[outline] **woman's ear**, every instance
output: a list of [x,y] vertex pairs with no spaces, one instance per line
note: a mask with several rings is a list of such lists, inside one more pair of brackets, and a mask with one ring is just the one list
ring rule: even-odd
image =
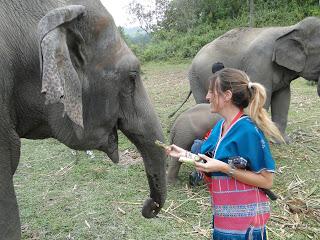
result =
[[224,93],[225,101],[231,101],[232,97],[232,92],[229,90],[228,90]]

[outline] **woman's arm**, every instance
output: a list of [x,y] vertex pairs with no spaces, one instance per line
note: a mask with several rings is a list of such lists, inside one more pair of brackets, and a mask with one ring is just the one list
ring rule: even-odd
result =
[[228,164],[218,160],[210,158],[205,155],[199,154],[199,156],[207,161],[206,163],[196,162],[195,165],[197,170],[205,172],[222,172],[226,174],[230,174],[231,171],[232,173],[232,177],[239,181],[240,181],[246,184],[252,185],[257,187],[269,189],[272,187],[273,183],[273,173],[267,171],[263,171],[259,173],[253,173],[255,172],[239,169],[232,169]]
[[167,155],[171,155],[169,156],[174,157],[178,158],[184,156],[186,156],[186,154],[188,151],[173,144],[169,146],[165,149]]
[[[239,169],[235,169],[232,175],[232,177],[241,182],[261,188],[269,189],[272,187],[273,183],[273,173],[264,170],[259,173],[255,173],[251,171]],[[230,170],[230,165],[229,167],[227,163],[227,169],[224,173],[228,174]]]

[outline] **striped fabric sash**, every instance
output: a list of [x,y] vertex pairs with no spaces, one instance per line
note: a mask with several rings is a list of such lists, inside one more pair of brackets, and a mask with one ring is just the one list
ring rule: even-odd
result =
[[270,205],[267,196],[258,188],[238,181],[228,176],[212,176],[207,184],[212,197],[214,220],[214,226],[220,230],[241,232],[244,233],[250,228],[264,228],[266,223],[270,216]]

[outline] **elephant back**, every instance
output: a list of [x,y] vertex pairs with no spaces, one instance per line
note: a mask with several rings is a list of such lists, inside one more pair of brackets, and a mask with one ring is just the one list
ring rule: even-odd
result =
[[219,114],[211,113],[210,110],[210,104],[206,103],[198,104],[192,107],[179,115],[175,121],[171,129],[170,134],[170,144],[181,144],[185,145],[180,147],[190,148],[192,144],[195,139],[202,139],[207,132],[222,118]]

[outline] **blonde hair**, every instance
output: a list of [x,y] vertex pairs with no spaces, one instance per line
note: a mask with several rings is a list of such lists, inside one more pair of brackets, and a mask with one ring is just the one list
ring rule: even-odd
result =
[[233,104],[242,109],[247,108],[246,112],[259,128],[263,131],[265,135],[279,141],[284,142],[283,137],[279,130],[273,121],[269,117],[267,112],[264,107],[266,100],[266,91],[263,85],[251,81],[246,73],[240,70],[231,68],[225,68],[212,75],[210,79],[210,91],[217,91],[217,93],[221,93],[230,90],[232,93],[232,100]]

